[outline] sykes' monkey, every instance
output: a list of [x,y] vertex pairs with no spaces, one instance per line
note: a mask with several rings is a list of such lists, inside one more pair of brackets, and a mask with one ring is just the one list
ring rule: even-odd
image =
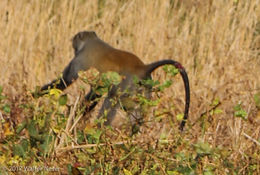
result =
[[[113,120],[115,113],[116,109],[119,105],[118,103],[112,108],[110,97],[111,98],[114,96],[116,89],[120,89],[122,93],[126,88],[130,88],[130,91],[134,92],[133,76],[139,77],[139,80],[144,80],[151,79],[151,74],[154,70],[163,65],[170,64],[176,67],[179,71],[181,75],[184,82],[185,94],[185,105],[184,116],[183,120],[180,125],[180,130],[183,130],[188,116],[190,100],[190,90],[188,77],[186,72],[184,68],[181,64],[176,61],[172,60],[163,60],[159,61],[149,64],[145,65],[138,57],[131,53],[114,48],[100,39],[95,32],[91,31],[83,31],[78,33],[73,37],[72,44],[75,54],[74,58],[64,70],[61,79],[54,80],[50,83],[42,87],[41,91],[56,87],[58,89],[63,90],[78,78],[78,71],[84,71],[92,67],[96,68],[100,73],[111,71],[117,72],[125,77],[122,81],[117,87],[113,87],[106,98],[102,107],[99,115],[103,115],[103,111],[111,109],[110,110],[107,115],[107,120],[106,124],[110,124]],[[86,100],[94,100],[97,96],[92,89],[86,97]],[[123,93],[120,97],[121,101],[126,97]],[[95,103],[90,107],[92,108],[97,104]]]

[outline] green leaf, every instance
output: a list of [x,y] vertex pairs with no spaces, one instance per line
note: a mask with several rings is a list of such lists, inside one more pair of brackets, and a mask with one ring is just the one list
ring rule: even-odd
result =
[[6,99],[6,96],[4,96],[0,94],[0,101]]
[[94,132],[92,136],[96,139],[99,140],[102,133],[102,131],[100,130],[96,130],[95,134]]
[[71,164],[67,164],[67,169],[69,173],[69,175],[72,175],[72,165]]
[[179,70],[175,67],[172,65],[165,65],[164,67],[163,65],[163,70],[167,73],[171,74],[172,76],[176,76],[174,75],[178,74]]
[[216,98],[211,105],[212,106],[217,106],[220,102],[219,98]]
[[135,75],[134,74],[133,80],[134,84],[138,84],[140,81],[140,79]]
[[160,84],[161,83],[157,80],[148,79],[146,80],[141,80],[141,84],[147,86],[152,86],[153,87]]
[[235,117],[239,117],[245,120],[246,120],[248,115],[246,111],[242,109],[241,104],[239,104],[234,107],[235,113],[234,112]]
[[52,136],[50,135],[45,135],[43,141],[44,139],[44,143],[40,145],[40,149],[41,148],[43,152],[42,152],[44,155],[48,153],[51,148],[51,142],[52,144],[51,140],[52,142]]
[[107,92],[108,92],[108,88],[107,87],[99,86],[94,90],[95,92],[96,93],[102,96]]
[[20,144],[25,152],[27,152],[29,149],[29,141],[27,139],[23,139]]
[[62,106],[67,104],[67,100],[68,98],[66,94],[62,95],[59,97],[59,104],[62,105]]
[[209,143],[205,142],[202,142],[198,143],[194,145],[196,150],[197,154],[204,155],[208,155],[212,153],[212,148],[211,148]]
[[22,145],[20,144],[15,144],[13,148],[13,151],[14,155],[17,155],[21,157],[26,157],[26,153]]
[[162,85],[158,87],[160,92],[161,91],[162,91],[166,88],[170,87],[172,85],[172,81],[170,80],[166,80]]
[[178,121],[182,121],[184,117],[184,114],[177,114],[176,118],[177,118]]
[[90,128],[89,129],[88,128],[86,132],[85,130],[86,134],[90,135],[89,136],[89,139],[92,139],[90,140],[98,142],[102,134],[102,130],[98,129]]
[[168,144],[169,143],[168,139],[168,135],[167,134],[163,132],[162,134],[161,132],[159,143],[164,144]]
[[234,106],[234,110],[237,111],[241,110],[241,104],[236,104],[238,105]]
[[31,137],[37,140],[42,141],[44,140],[42,138],[40,134],[39,136],[38,129],[37,131],[35,121],[31,121],[27,126],[28,131],[30,136]]
[[106,72],[108,73],[103,73],[101,76],[101,81],[104,85],[104,87],[110,87],[112,85],[118,85],[121,81],[122,78],[121,77],[117,72]]
[[26,121],[21,122],[23,123],[18,124],[16,131],[17,134],[21,134],[20,133],[26,126]]
[[132,175],[132,173],[128,170],[124,168],[123,171],[124,171],[124,175]]
[[223,113],[223,110],[217,108],[214,110],[214,114],[219,114]]
[[63,92],[61,90],[57,89],[52,89],[49,91],[49,95],[54,96],[56,98],[60,97],[58,96]]
[[33,136],[38,134],[35,126],[35,122],[33,121],[31,121],[28,126],[28,131],[30,136]]
[[83,131],[79,130],[77,132],[77,142],[80,144],[82,144],[84,141],[85,140]]
[[235,114],[236,117],[239,117],[243,119],[246,119],[247,113],[246,111],[242,110],[238,111],[236,111]]
[[138,94],[137,96],[140,103],[141,104],[143,104],[151,106],[155,106],[159,104],[160,100],[160,99],[153,100],[147,99],[147,98],[143,96]]
[[204,172],[203,175],[214,175],[214,172],[210,171],[212,170],[208,170]]
[[3,107],[4,112],[6,113],[10,113],[11,111],[11,109],[9,105],[7,104],[6,103]]

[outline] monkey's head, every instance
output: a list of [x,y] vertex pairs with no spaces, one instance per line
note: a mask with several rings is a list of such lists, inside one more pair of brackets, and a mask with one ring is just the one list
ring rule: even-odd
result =
[[72,39],[72,47],[74,48],[74,52],[75,54],[83,48],[86,40],[92,38],[96,38],[97,36],[95,32],[93,31],[81,31],[83,32],[78,32]]

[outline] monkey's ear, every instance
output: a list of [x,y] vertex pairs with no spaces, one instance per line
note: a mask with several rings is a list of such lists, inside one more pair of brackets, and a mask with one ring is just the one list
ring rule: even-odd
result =
[[80,40],[83,40],[85,35],[85,32],[79,32],[77,36]]
[[97,35],[95,31],[91,31],[90,30],[89,35],[93,37],[97,37]]

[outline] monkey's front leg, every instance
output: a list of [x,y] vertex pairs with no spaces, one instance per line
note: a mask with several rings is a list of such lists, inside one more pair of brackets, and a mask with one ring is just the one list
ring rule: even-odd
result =
[[98,101],[96,99],[101,97],[101,95],[96,93],[93,89],[92,87],[90,91],[85,97],[85,101],[86,103],[90,103],[89,107],[88,105],[84,113],[85,115],[88,111],[89,112],[97,105]]
[[41,88],[41,94],[39,95],[43,95],[47,93],[46,90],[56,88],[62,90],[66,89],[69,85],[73,83],[73,81],[77,79],[78,77],[78,73],[81,69],[82,71],[80,63],[76,60],[74,58],[64,70],[62,74],[62,77],[52,81],[52,82],[45,85]]

